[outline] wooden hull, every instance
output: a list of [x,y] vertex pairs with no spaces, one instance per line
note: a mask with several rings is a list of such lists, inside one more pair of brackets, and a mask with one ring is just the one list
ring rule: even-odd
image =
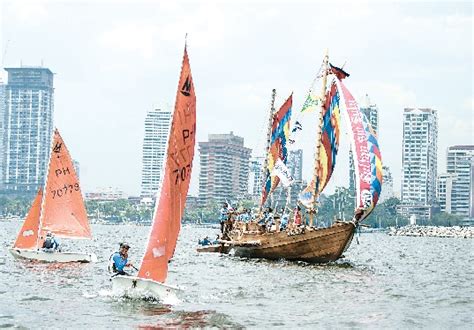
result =
[[251,258],[262,258],[274,260],[281,259],[310,262],[311,263],[324,263],[337,260],[349,246],[352,240],[354,234],[355,226],[352,222],[339,222],[328,228],[312,228],[306,227],[303,233],[291,234],[285,231],[281,232],[259,233],[244,233],[240,235],[237,233],[232,233],[231,238],[231,244],[236,256]]
[[92,253],[70,252],[45,252],[41,250],[31,250],[25,249],[11,248],[10,251],[15,258],[32,260],[44,262],[58,263],[79,262],[84,263],[93,262],[97,262],[97,256]]
[[176,294],[180,291],[178,288],[161,283],[152,280],[139,278],[134,276],[127,276],[120,275],[111,277],[112,285],[112,290],[114,295],[123,296],[135,299],[154,299],[166,304],[175,304],[179,301]]
[[227,245],[221,244],[215,244],[217,245],[200,246],[196,249],[198,253],[199,252],[203,252],[218,253],[224,253],[224,254],[228,253],[231,247]]

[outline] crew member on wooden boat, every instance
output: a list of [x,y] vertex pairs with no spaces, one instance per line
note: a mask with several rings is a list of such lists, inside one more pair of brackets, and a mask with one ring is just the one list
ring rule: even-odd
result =
[[239,221],[247,222],[251,220],[251,213],[250,209],[244,209],[242,214],[239,215]]
[[274,216],[273,209],[270,207],[268,207],[265,222],[266,226],[268,231],[269,231],[274,223]]
[[130,247],[127,243],[122,243],[121,242],[119,251],[114,253],[110,258],[111,262],[111,271],[119,275],[130,275],[124,271],[125,266],[126,267],[133,267],[133,264],[128,262],[128,251]]
[[53,252],[59,250],[60,252],[59,243],[56,239],[52,233],[53,232],[48,231],[46,235],[46,237],[42,247],[45,252]]
[[229,210],[230,212],[229,206],[227,202],[224,202],[221,209],[220,210],[220,214],[219,219],[220,221],[221,233],[224,233],[224,226],[229,217]]
[[294,210],[293,219],[293,223],[297,226],[301,225],[302,224],[302,220],[301,207],[298,205],[297,205]]
[[289,216],[287,212],[286,213],[285,208],[282,207],[281,209],[281,213],[280,217],[281,221],[280,226],[280,230],[285,230],[288,225],[288,220]]

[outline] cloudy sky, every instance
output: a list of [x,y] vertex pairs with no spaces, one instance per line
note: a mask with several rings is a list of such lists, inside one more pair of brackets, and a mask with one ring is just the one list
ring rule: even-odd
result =
[[[402,115],[404,107],[431,107],[438,110],[439,128],[438,155],[440,172],[444,171],[447,146],[458,144],[473,144],[472,47],[472,5],[470,1],[400,2],[367,1],[259,1],[18,1],[2,0],[0,4],[0,38],[2,66],[43,65],[55,72],[55,122],[75,159],[81,163],[81,181],[86,191],[105,186],[119,187],[130,194],[139,194],[141,175],[141,149],[146,111],[155,107],[173,108],[185,37],[188,32],[188,47],[197,96],[198,126],[198,141],[205,141],[209,133],[233,132],[245,138],[245,145],[253,149],[256,156],[262,153],[266,117],[272,88],[277,88],[277,103],[281,103],[293,90],[295,110],[299,110],[327,47],[332,63],[342,65],[352,74],[345,84],[360,101],[367,92],[380,111],[380,144],[384,164],[390,167],[395,178],[395,190],[400,190],[402,125]],[[348,185],[347,143],[343,141],[339,163],[332,185]],[[305,156],[304,173],[308,179],[314,147],[308,139],[301,141]],[[191,193],[197,194],[198,157],[195,162]]]

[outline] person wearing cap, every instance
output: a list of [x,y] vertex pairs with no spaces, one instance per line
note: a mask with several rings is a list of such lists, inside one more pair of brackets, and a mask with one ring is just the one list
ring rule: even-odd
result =
[[46,252],[53,252],[57,250],[59,250],[59,244],[58,242],[53,235],[52,232],[48,231],[42,247]]
[[121,242],[119,251],[114,253],[110,258],[111,262],[111,269],[115,274],[120,275],[130,275],[124,271],[125,266],[126,267],[133,267],[133,264],[129,263],[128,260],[128,251],[130,247],[127,243],[122,243]]

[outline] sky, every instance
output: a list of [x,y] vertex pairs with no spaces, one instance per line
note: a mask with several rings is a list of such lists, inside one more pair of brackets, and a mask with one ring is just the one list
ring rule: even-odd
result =
[[[445,171],[447,146],[459,144],[474,144],[473,79],[473,4],[469,1],[419,1],[204,1],[40,1],[20,1],[0,0],[0,38],[2,66],[41,65],[54,71],[55,102],[54,119],[74,159],[80,162],[81,184],[86,192],[101,187],[116,187],[131,195],[139,195],[141,178],[141,152],[146,111],[155,108],[173,109],[186,32],[190,60],[197,98],[197,141],[206,141],[209,133],[233,133],[245,138],[245,146],[253,149],[253,156],[263,155],[265,131],[272,88],[277,90],[277,107],[293,92],[294,112],[298,112],[327,50],[332,64],[343,66],[351,75],[344,83],[361,102],[366,93],[379,109],[379,141],[383,162],[393,173],[395,190],[400,191],[403,109],[407,107],[431,107],[438,111],[439,130],[438,151],[438,174]],[[335,186],[348,186],[348,137],[343,134],[338,162],[329,191]],[[309,180],[314,149],[311,126],[304,126],[301,144],[304,154],[303,176]],[[190,193],[196,195],[198,191],[199,157],[196,152]]]

